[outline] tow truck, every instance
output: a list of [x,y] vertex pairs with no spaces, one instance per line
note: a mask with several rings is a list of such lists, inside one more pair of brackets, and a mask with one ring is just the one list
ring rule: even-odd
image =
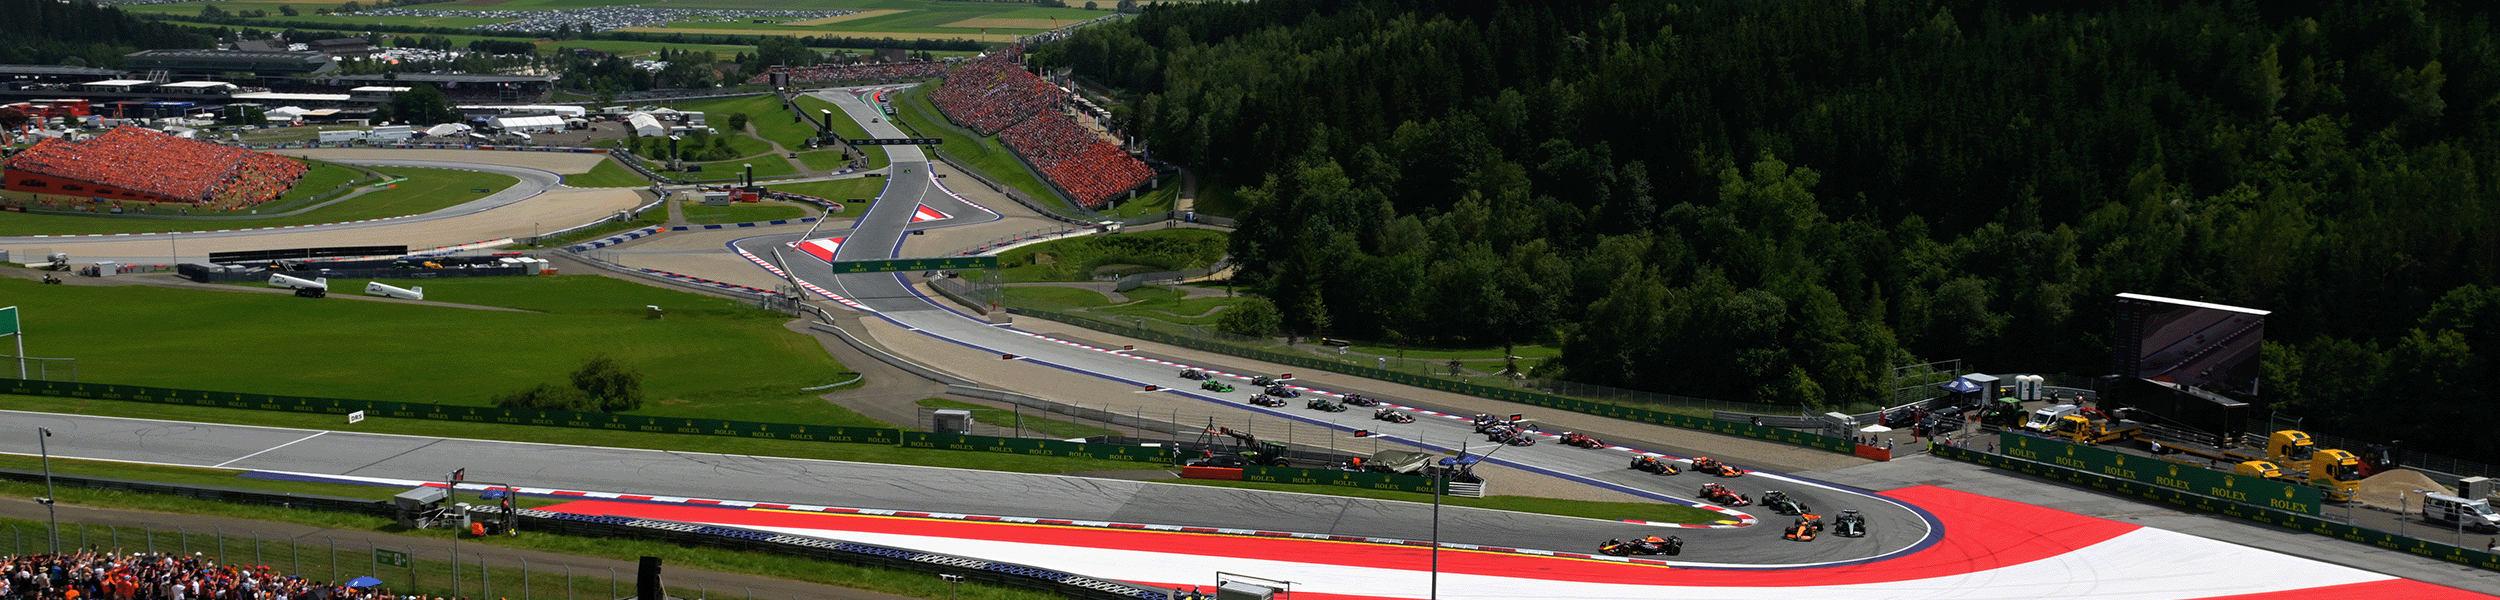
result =
[[2208,450],[2193,444],[2147,440],[2155,455],[2186,454],[2222,463],[2232,464],[2234,472],[2293,482],[2302,482],[2321,488],[2325,500],[2337,502],[2350,501],[2357,494],[2363,464],[2357,456],[2342,449],[2318,449],[2309,435],[2299,430],[2279,430],[2269,434],[2264,456],[2223,448]]

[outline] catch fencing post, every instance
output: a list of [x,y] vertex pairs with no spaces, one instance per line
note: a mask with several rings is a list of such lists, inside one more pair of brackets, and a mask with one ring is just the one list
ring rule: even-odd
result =
[[610,577],[611,591],[609,595],[610,598],[618,598],[617,591],[617,584],[615,568],[610,566],[608,569]]
[[523,600],[527,600],[530,596],[531,578],[531,571],[526,557],[519,557],[520,562],[523,570],[523,577],[524,589]]
[[566,600],[573,600],[573,576],[571,575],[569,565],[564,566],[565,571],[566,591],[565,596]]
[[492,596],[491,589],[491,572],[485,556],[481,553],[477,553],[480,562],[481,570],[481,598]]
[[333,573],[330,581],[339,581],[339,569],[335,538],[325,538],[329,546],[330,562]]
[[[227,560],[227,553],[225,547],[225,541],[222,535],[222,528],[212,527],[212,534],[217,542],[217,555],[220,560]],[[83,527],[81,527],[82,539],[83,542]]]
[[260,533],[255,529],[251,530],[255,555],[254,564],[265,564],[262,555],[262,549]]

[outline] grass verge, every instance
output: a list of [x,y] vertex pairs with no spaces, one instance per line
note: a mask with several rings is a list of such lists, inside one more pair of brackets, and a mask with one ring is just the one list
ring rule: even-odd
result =
[[588,173],[563,176],[563,184],[573,187],[584,188],[648,187],[652,182],[612,160],[602,160]]
[[756,222],[803,218],[809,212],[801,207],[774,202],[770,203],[734,203],[728,206],[708,206],[696,202],[684,204],[680,207],[688,223],[698,225]]
[[[399,281],[401,286],[424,285],[429,300],[520,309],[504,311],[380,302],[305,302],[290,296],[148,286],[48,286],[20,279],[0,280],[0,296],[8,296],[35,323],[84,323],[77,333],[52,336],[44,351],[80,357],[82,375],[88,381],[254,393],[488,406],[492,397],[543,382],[557,384],[594,354],[605,354],[643,375],[644,407],[625,414],[676,417],[770,414],[775,421],[811,424],[866,424],[863,419],[799,389],[842,381],[853,376],[812,338],[783,328],[789,316],[729,300],[595,275],[447,278]],[[249,347],[253,364],[275,367],[252,377],[236,378],[231,365],[196,358],[229,354],[237,347]],[[646,319],[646,304],[667,307],[666,320]],[[441,361],[450,348],[464,356],[455,368]]]
[[991,179],[1022,191],[1029,196],[1058,207],[1063,214],[1071,214],[1075,212],[1030,170],[994,137],[981,137],[951,125],[927,98],[928,85],[898,93],[901,99],[895,118],[908,125],[909,132],[922,137],[936,137],[946,140],[940,149],[963,166],[978,171]]
[[1012,430],[1031,431],[1054,439],[1067,439],[1117,435],[1115,431],[1079,423],[1022,415],[1021,412],[975,404],[942,399],[931,398],[917,401],[918,406],[940,409],[958,409],[971,411],[974,421]]
[[627,221],[610,221],[582,229],[557,235],[552,235],[539,238],[535,244],[518,246],[522,248],[552,248],[602,238],[625,231],[667,224],[668,218],[666,211],[655,209],[644,212],[640,218]]

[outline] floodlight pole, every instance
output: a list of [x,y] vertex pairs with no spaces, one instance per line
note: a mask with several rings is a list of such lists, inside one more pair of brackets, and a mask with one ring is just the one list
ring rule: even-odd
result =
[[46,488],[46,496],[37,500],[46,507],[49,524],[49,545],[50,553],[57,556],[60,552],[57,513],[55,509],[56,500],[51,473],[49,466],[48,439],[53,433],[46,427],[39,427],[39,448],[42,458]]

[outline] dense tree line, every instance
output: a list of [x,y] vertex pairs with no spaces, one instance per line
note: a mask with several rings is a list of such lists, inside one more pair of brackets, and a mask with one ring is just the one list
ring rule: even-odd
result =
[[189,48],[206,47],[214,43],[209,36],[187,28],[139,20],[117,8],[100,7],[88,2],[61,2],[54,0],[0,0],[0,34],[0,64],[68,64],[97,67],[120,67],[123,55],[144,49]]
[[1232,243],[1243,274],[1276,303],[1286,330],[1449,345],[1562,344],[1538,375],[1718,398],[1827,405],[1881,398],[1889,366],[1964,357],[1991,372],[2107,373],[2112,294],[2137,292],[2273,310],[2263,400],[2343,435],[2404,439],[2458,453],[2500,451],[2500,439],[2465,432],[2500,413],[2489,400],[2500,337],[2500,204],[2485,183],[2500,178],[2500,48],[2484,4],[2419,0],[2329,2],[1908,0],[1883,2],[1362,0],[1273,0],[1240,4],[1159,5],[1125,22],[1089,28],[1035,58],[1122,91],[1124,117],[1157,154],[1240,186],[1245,224]]

